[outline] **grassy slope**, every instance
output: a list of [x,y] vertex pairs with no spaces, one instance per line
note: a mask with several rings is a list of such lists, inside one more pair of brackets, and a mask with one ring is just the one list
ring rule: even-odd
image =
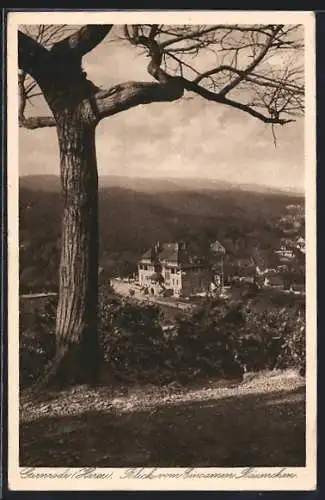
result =
[[91,391],[82,387],[63,393],[49,395],[38,401],[23,396],[21,405],[20,464],[24,466],[55,466],[80,467],[84,466],[113,467],[157,466],[162,467],[193,466],[197,467],[290,466],[303,466],[305,461],[305,389],[303,379],[291,373],[262,374],[252,380],[247,379],[239,386],[221,387],[216,382],[207,387],[188,390],[178,389],[140,389],[112,394],[107,388]]

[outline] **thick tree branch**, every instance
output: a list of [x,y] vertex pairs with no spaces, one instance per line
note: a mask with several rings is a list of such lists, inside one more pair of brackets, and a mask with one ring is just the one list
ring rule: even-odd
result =
[[110,31],[113,25],[85,25],[76,32],[53,45],[51,52],[56,54],[70,53],[81,58],[83,56],[94,49],[99,43],[101,43]]
[[170,77],[169,83],[162,84],[153,82],[126,82],[116,86],[109,90],[98,92],[95,96],[99,120],[103,118],[108,117],[136,106],[157,102],[172,102],[182,97],[184,92],[184,86],[179,78]]
[[47,116],[36,116],[38,117],[33,117],[25,118],[23,117],[19,119],[19,127],[29,129],[33,129],[49,127],[54,127],[56,126],[56,122],[54,118],[55,117]]
[[128,82],[116,86],[109,90],[100,92],[95,95],[99,119],[107,117],[129,109],[136,106],[156,102],[172,102],[182,97],[185,90],[193,92],[210,101],[233,107],[249,114],[265,123],[282,125],[294,121],[290,119],[282,119],[278,116],[274,115],[266,115],[247,104],[242,103],[228,98],[217,93],[212,92],[202,87],[195,83],[180,77],[170,77],[169,83],[165,84],[145,82]]
[[32,38],[24,33],[18,30],[18,65],[20,69],[26,73],[30,74],[34,79],[38,79],[40,68],[49,63],[50,57],[49,51],[42,46],[36,41]]

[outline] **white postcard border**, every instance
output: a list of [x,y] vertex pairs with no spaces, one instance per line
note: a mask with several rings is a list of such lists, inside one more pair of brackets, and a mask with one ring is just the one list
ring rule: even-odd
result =
[[[316,97],[315,48],[315,17],[313,12],[249,11],[136,11],[102,12],[14,12],[8,14],[7,52],[8,148],[8,305],[8,393],[9,397],[8,412],[8,460],[8,472],[9,490],[105,490],[213,490],[217,491],[248,490],[252,491],[283,490],[311,490],[316,488],[316,406],[317,394],[316,373],[317,359],[316,248]],[[116,24],[133,23],[200,24],[212,24],[215,18],[217,22],[246,24],[261,23],[302,24],[305,28],[305,53],[306,97],[305,127],[306,259],[307,359],[306,385],[307,389],[306,416],[306,468],[259,468],[247,469],[223,468],[191,469],[181,468],[137,469],[138,476],[148,474],[153,477],[125,479],[126,469],[96,469],[87,473],[82,469],[63,468],[57,469],[37,468],[28,472],[26,468],[19,468],[19,333],[19,273],[18,191],[19,181],[18,128],[17,29],[20,24],[101,24],[105,21]],[[205,474],[215,474],[214,478],[204,478]]]

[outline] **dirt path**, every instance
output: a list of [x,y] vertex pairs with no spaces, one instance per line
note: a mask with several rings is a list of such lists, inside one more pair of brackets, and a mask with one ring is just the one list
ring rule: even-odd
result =
[[23,397],[21,404],[20,451],[21,465],[83,467],[81,466],[115,467],[153,466],[167,467],[186,466],[206,467],[211,466],[303,466],[305,458],[305,387],[303,379],[293,373],[287,372],[247,379],[240,386],[224,387],[216,383],[208,386],[189,390],[172,388],[166,389],[135,389],[114,394],[106,388],[91,392],[82,387],[59,394],[53,394],[45,400],[36,402]]

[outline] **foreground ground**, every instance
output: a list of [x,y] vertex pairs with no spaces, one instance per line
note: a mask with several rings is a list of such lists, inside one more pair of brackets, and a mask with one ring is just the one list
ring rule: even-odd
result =
[[248,376],[240,385],[226,386],[215,382],[204,386],[188,389],[173,387],[166,389],[144,388],[111,392],[106,387],[95,391],[80,387],[65,392],[48,394],[36,400],[24,394],[21,399],[20,452],[20,465],[46,467],[133,467],[137,466],[180,467],[193,466],[197,467],[292,466],[303,466],[305,462],[305,389],[304,380],[294,373],[288,372]]

